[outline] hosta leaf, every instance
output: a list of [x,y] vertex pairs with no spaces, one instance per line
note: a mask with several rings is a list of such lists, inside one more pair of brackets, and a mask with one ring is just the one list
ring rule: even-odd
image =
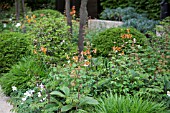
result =
[[85,96],[87,97],[82,97],[80,100],[80,105],[79,103],[80,106],[88,104],[96,105],[99,104],[97,100],[91,97],[89,97]]
[[54,95],[56,95],[60,97],[64,97],[66,96],[62,93],[58,91],[54,91],[49,94]]
[[73,106],[71,105],[66,105],[61,108],[61,112],[65,112],[71,109],[72,109]]

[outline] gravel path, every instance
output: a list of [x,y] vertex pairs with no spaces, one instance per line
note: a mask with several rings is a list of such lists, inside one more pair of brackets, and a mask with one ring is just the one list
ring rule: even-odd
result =
[[2,93],[1,86],[0,89],[0,113],[13,113],[9,111],[12,109],[12,104],[11,106],[8,102],[7,104],[7,99],[8,101],[9,97],[7,97]]

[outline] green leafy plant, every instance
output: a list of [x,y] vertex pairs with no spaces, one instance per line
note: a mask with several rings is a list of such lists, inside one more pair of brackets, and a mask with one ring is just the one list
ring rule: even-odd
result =
[[[118,0],[120,1],[112,0],[101,0],[101,4],[103,8],[104,9],[108,8],[115,9],[119,7],[123,8],[130,7],[134,7],[137,11],[139,13],[147,13],[150,19],[159,19],[160,11],[160,4],[161,0],[147,0],[149,1],[144,0],[140,1],[130,0]],[[156,4],[153,4],[154,3]]]
[[10,70],[11,66],[18,62],[22,57],[27,55],[31,54],[31,48],[32,50],[31,44],[31,40],[28,35],[23,34],[19,33],[10,32],[8,33],[1,33],[0,36],[0,63],[1,61],[0,66],[0,74],[2,74],[8,72]]
[[64,99],[63,103],[57,102],[57,104],[61,105],[61,112],[66,112],[70,111],[74,108],[76,108],[76,112],[78,109],[82,109],[81,107],[85,105],[97,105],[98,103],[99,102],[92,97],[84,96],[85,95],[80,95],[77,93],[78,94],[74,93],[73,94],[69,91],[71,90],[67,87],[63,87],[59,89],[61,90],[59,91],[54,91],[49,94],[54,95],[55,95]]
[[101,98],[100,99],[100,104],[95,107],[96,113],[129,113],[127,112],[134,113],[164,113],[166,112],[166,108],[163,103],[156,103],[149,100],[143,100],[143,99],[139,97],[123,96],[120,95],[119,97],[117,94],[113,95],[111,92],[111,94],[107,94],[107,95]]
[[28,58],[23,58],[21,61],[16,64],[12,66],[11,70],[7,73],[3,75],[0,79],[1,82],[0,83],[5,94],[10,95],[10,94],[12,91],[12,86],[14,86],[21,90],[25,90],[34,86],[34,84],[38,83],[38,81],[44,77],[45,79],[46,77],[46,73],[48,72],[45,67],[40,61],[33,57],[26,57]]
[[117,51],[126,52],[126,50],[130,49],[132,45],[133,41],[135,41],[134,43],[138,44],[136,45],[146,46],[146,37],[141,33],[135,29],[133,28],[111,28],[106,30],[102,32],[101,32],[96,36],[94,37],[92,41],[93,47],[97,49],[98,54],[105,55],[103,56],[108,56],[111,51],[113,51],[113,49],[117,49]]

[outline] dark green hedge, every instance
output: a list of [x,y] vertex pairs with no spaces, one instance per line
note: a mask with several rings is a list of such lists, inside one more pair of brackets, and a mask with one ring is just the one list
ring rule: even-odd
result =
[[31,41],[28,36],[20,33],[11,32],[9,33],[4,33],[0,34],[0,76],[3,73],[5,73],[9,71],[12,65],[13,65],[17,62],[24,56],[25,56],[31,53],[30,51],[31,51],[30,45],[31,47]]
[[[139,0],[141,1],[137,0],[101,0],[101,4],[104,10],[106,8],[110,8],[114,9],[118,7],[123,7],[121,8],[129,7],[133,7],[138,11],[136,12],[143,13],[147,13],[149,17],[150,18],[155,19],[159,19],[160,15],[160,6],[161,0]],[[167,1],[170,3],[170,0]]]

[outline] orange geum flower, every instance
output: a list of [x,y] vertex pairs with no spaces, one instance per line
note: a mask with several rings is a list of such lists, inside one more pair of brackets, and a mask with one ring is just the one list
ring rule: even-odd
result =
[[90,50],[89,49],[85,51],[87,52],[85,53],[90,54]]
[[90,59],[93,57],[90,55],[88,55],[87,58]]
[[73,60],[76,62],[78,62],[78,56],[73,56]]
[[84,63],[84,66],[89,66],[90,64],[90,62],[86,60]]
[[34,52],[32,53],[37,54],[37,51],[35,50],[32,51]]
[[96,54],[97,53],[97,49],[94,49],[93,52],[94,53]]
[[29,19],[26,21],[29,23],[32,21]]
[[34,15],[31,17],[36,18],[36,16]]
[[41,47],[41,50],[45,55],[47,51],[47,48]]
[[27,14],[26,19],[29,19],[28,15]]

